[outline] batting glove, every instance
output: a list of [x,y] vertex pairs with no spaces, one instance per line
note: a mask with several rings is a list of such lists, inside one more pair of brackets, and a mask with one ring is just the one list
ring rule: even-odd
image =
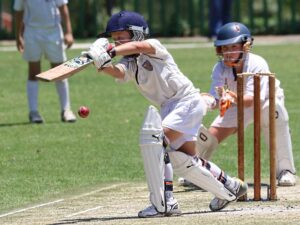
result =
[[88,51],[85,51],[81,53],[82,55],[90,58],[93,59],[94,63],[94,64],[98,70],[109,66],[112,64],[110,55],[106,52],[108,51],[102,47],[98,45],[92,45],[89,49]]
[[112,47],[107,38],[100,38],[98,39],[94,42],[90,48],[93,46],[99,46],[103,47],[106,51],[109,51],[111,48]]

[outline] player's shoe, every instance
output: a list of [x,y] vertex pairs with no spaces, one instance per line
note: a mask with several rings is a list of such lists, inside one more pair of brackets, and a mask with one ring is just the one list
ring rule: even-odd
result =
[[179,207],[179,205],[176,199],[173,198],[172,201],[168,201],[167,204],[167,212],[158,212],[154,205],[152,205],[142,210],[138,213],[138,217],[143,218],[156,217],[173,216],[177,216],[181,215],[181,211]]
[[[248,189],[248,187],[247,183],[237,178],[233,178],[237,183],[237,187],[233,189],[235,190],[229,190],[231,191],[235,194],[236,198],[234,201],[235,201],[240,197],[246,194]],[[231,201],[229,201],[225,199],[221,199],[217,197],[215,197],[210,203],[209,207],[211,210],[212,211],[218,211],[226,207]]]
[[44,121],[42,117],[40,115],[38,111],[30,111],[29,114],[29,119],[30,123],[43,123]]
[[278,186],[295,186],[296,184],[296,176],[289,171],[287,170],[285,170],[281,172],[278,179]]
[[76,117],[72,111],[70,110],[64,110],[63,112],[62,110],[61,116],[61,120],[64,122],[74,122],[76,121]]

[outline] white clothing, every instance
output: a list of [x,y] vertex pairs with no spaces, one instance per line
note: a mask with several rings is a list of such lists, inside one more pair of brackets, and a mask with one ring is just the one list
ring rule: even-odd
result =
[[190,80],[185,76],[181,72],[174,61],[173,58],[164,46],[156,39],[148,39],[147,41],[156,51],[154,55],[146,54],[142,54],[136,58],[124,57],[116,66],[125,71],[125,77],[123,81],[134,80],[139,91],[151,102],[156,105],[161,106],[169,102],[180,99],[188,95],[199,92],[199,90],[195,88]]
[[24,44],[25,48],[23,53],[23,57],[25,61],[30,62],[36,62],[40,61],[43,55],[52,63],[61,63],[67,60],[66,54],[64,49],[63,34],[62,28],[59,26],[51,28],[43,29],[32,27],[26,27],[24,33]]
[[24,35],[24,44],[25,48],[23,53],[23,57],[25,61],[32,62],[37,62],[41,60],[42,54],[52,63],[61,63],[67,59],[64,49],[63,35],[63,31],[61,25],[61,21],[60,14],[58,8],[63,5],[69,2],[66,0],[54,0],[50,1],[40,0],[32,0],[28,1],[22,0],[16,0],[14,3],[14,10],[19,11],[24,11],[24,15],[23,20],[25,26]]
[[[24,40],[24,48],[23,57],[26,62],[40,62],[43,55],[52,63],[56,63],[58,64],[63,62],[67,59],[64,47],[63,32],[61,24],[61,16],[58,8],[68,3],[68,0],[14,0],[14,11],[23,11],[24,32],[23,36]],[[66,80],[56,82],[56,86],[60,101],[61,111],[64,111],[70,109],[70,105],[68,81]],[[28,102],[30,111],[37,111],[38,105],[38,82],[34,81],[28,81],[27,87]]]
[[[233,73],[232,68],[227,66],[221,61],[214,66],[212,74],[212,82],[210,90],[210,94],[213,95],[217,100],[219,97],[215,91],[215,87],[219,86],[223,86],[227,85],[228,89],[236,93],[237,93],[237,83]],[[248,53],[244,65],[243,72],[252,73],[256,73],[263,72],[268,73],[270,72],[269,67],[266,61],[260,56],[259,56],[252,53]],[[236,105],[232,105],[226,112],[223,117],[218,116],[213,122],[211,126],[216,127],[237,127],[237,109]],[[268,76],[261,76],[260,94],[261,104],[268,100],[269,93],[268,82]],[[249,76],[245,79],[244,86],[244,95],[254,96],[253,76]],[[245,128],[251,123],[253,122],[253,107],[249,107],[244,109],[244,120]],[[280,87],[280,81],[276,79],[275,85],[276,93],[276,98],[280,98],[284,97],[283,91]]]
[[[287,170],[294,174],[296,172],[293,158],[291,136],[289,132],[288,114],[284,104],[284,93],[282,88],[280,88],[280,83],[276,78],[275,87],[276,114],[277,112],[276,121],[276,130],[277,130],[275,139],[277,140],[276,148],[277,154],[277,178],[282,171]],[[227,67],[223,62],[218,62],[215,66],[212,73],[212,84],[209,92],[217,99],[219,98],[214,87],[227,85],[228,89],[236,93],[237,89],[237,84],[231,67]],[[269,104],[269,99],[268,76],[262,76],[261,79],[260,89],[262,127],[267,146],[268,144],[269,126],[268,121],[269,115],[268,110],[264,110],[265,106]],[[261,57],[255,54],[249,53],[246,58],[244,65],[243,72],[252,73],[269,72],[269,68],[267,62]],[[235,104],[225,112],[224,117],[217,116],[210,126],[214,127],[232,128],[237,127],[237,108]],[[244,95],[254,96],[253,76],[249,76],[245,79],[244,86]],[[253,106],[251,107],[244,108],[244,127],[246,128],[254,119]]]
[[148,39],[147,42],[156,50],[155,54],[140,54],[137,58],[131,57],[123,57],[116,66],[121,70],[125,72],[125,76],[123,80],[118,80],[119,82],[134,81],[139,91],[152,103],[161,107],[162,126],[178,131],[184,135],[175,142],[177,143],[171,143],[171,148],[178,149],[184,142],[194,140],[195,142],[201,123],[202,119],[206,112],[206,106],[199,93],[199,89],[196,89],[190,80],[185,76],[181,72],[174,61],[173,58],[164,46],[157,39]]
[[24,11],[24,21],[25,27],[28,26],[39,28],[48,28],[58,26],[61,22],[60,14],[58,8],[59,7],[63,5],[68,3],[68,0],[15,0],[14,3],[14,10],[19,11]]
[[29,111],[38,111],[38,94],[39,90],[38,81],[27,80],[26,85],[27,96],[28,102]]
[[[227,85],[228,89],[236,93],[237,93],[237,89],[236,80],[233,74],[232,68],[227,66],[221,61],[214,66],[212,73],[212,82],[210,90],[210,94],[213,95],[216,99],[220,99],[215,90],[215,87]],[[260,56],[256,55],[252,53],[248,53],[246,57],[244,65],[243,72],[248,73],[270,73],[269,67],[266,61]],[[254,90],[253,83],[254,81],[253,76],[249,76],[245,79],[244,86],[244,95],[254,96]],[[262,101],[268,99],[268,77],[264,75],[261,79],[261,83],[260,87],[261,91],[261,95],[260,97]],[[276,79],[275,86],[276,91],[276,95],[282,96],[283,95],[279,80]]]
[[185,98],[181,100],[175,101],[162,106],[161,111],[162,122],[162,126],[183,133],[183,135],[179,138],[170,144],[171,149],[175,150],[182,146],[185,142],[190,141],[196,141],[203,117],[206,113],[206,106],[201,96],[198,93],[191,96]]

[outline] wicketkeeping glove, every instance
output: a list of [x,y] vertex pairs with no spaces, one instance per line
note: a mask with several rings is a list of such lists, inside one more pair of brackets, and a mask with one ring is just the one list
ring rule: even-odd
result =
[[219,102],[219,106],[220,116],[223,117],[226,111],[230,108],[232,104],[236,104],[237,100],[237,95],[233,92],[227,89],[226,90],[222,87],[217,87],[216,90],[218,94],[220,97]]

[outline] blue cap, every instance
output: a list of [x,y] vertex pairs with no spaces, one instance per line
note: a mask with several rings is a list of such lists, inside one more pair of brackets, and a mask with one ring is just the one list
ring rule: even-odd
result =
[[120,11],[120,12],[113,15],[111,17],[107,24],[105,32],[98,35],[98,37],[110,37],[112,32],[129,30],[142,32],[143,34],[148,35],[149,33],[148,25],[143,16],[138,13],[134,12],[126,11]]

